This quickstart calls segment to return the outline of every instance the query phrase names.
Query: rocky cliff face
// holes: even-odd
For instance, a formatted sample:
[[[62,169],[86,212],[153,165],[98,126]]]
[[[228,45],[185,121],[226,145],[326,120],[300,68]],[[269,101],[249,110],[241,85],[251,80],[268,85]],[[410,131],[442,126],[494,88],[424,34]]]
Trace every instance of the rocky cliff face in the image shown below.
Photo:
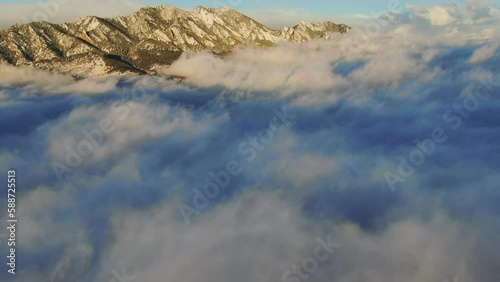
[[[87,17],[78,19],[74,22],[59,25],[46,22],[37,22],[21,25],[15,25],[5,30],[0,31],[0,60],[15,65],[27,65],[49,70],[53,70],[71,74],[78,77],[109,75],[142,74],[155,74],[156,69],[168,66],[178,58],[183,52],[209,50],[218,54],[225,54],[237,47],[244,47],[249,45],[262,46],[271,46],[282,40],[301,42],[317,38],[331,39],[331,32],[347,32],[350,27],[329,22],[315,24],[302,22],[295,26],[276,30],[271,29],[240,13],[234,9],[198,7],[191,11],[186,11],[166,5],[155,7],[145,7],[131,15],[112,18]]]

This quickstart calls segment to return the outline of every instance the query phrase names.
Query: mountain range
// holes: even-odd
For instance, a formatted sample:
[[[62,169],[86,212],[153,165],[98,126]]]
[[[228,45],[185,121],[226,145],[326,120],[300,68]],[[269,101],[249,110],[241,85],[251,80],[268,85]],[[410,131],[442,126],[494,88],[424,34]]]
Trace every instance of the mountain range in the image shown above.
[[[197,7],[191,11],[187,11],[167,5],[154,7],[145,7],[130,15],[111,18],[103,18],[92,16],[80,18],[71,23],[57,24],[46,22],[34,22],[26,24],[17,24],[0,31],[0,62],[8,63],[17,66],[28,66],[70,74],[79,78],[93,76],[139,74],[156,74],[159,69],[167,67],[177,60],[183,52],[198,52],[206,50],[222,56],[231,52],[234,48],[250,46],[270,47],[281,41],[302,42],[318,38],[331,39],[334,32],[344,33],[352,28],[344,24],[336,24],[330,21],[318,23],[301,22],[295,26],[278,29],[272,29],[231,8],[217,8]]]

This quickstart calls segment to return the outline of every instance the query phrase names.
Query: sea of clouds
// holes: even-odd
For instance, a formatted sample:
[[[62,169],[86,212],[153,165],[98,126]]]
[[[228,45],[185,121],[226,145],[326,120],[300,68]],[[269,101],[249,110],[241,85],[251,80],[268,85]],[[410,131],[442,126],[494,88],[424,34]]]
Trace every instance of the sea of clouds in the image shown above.
[[[319,40],[301,44],[283,43],[274,48],[237,50],[223,59],[208,53],[186,54],[164,73],[188,77],[182,83],[155,76],[96,78],[75,81],[69,76],[0,64],[0,169],[3,184],[8,169],[16,168],[18,181],[18,264],[15,279],[1,272],[2,281],[138,281],[142,282],[251,281],[370,281],[374,282],[427,281],[498,282],[500,264],[500,129],[500,91],[499,10],[492,1],[464,1],[463,5],[410,5],[376,18],[331,41]],[[7,219],[6,209],[0,209],[0,223]],[[6,189],[0,190],[0,201],[5,202]],[[319,259],[317,247],[322,247],[324,260]],[[0,248],[6,254],[6,244],[2,241]],[[0,257],[3,267],[8,260]]]

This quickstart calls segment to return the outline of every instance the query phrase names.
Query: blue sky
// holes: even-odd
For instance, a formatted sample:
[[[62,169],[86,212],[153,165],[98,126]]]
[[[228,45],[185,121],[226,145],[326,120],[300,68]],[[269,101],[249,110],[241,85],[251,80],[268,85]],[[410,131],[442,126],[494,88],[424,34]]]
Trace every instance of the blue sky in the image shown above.
[[[390,0],[358,0],[354,1],[348,0],[312,0],[308,1],[298,0],[278,0],[274,1],[256,0],[178,0],[171,0],[167,1],[157,0],[144,0],[140,1],[151,5],[168,4],[183,8],[189,8],[197,6],[231,6],[239,10],[250,10],[270,8],[271,9],[298,9],[306,11],[310,13],[319,14],[343,15],[348,14],[368,13],[385,9]],[[425,0],[415,0],[411,1],[400,1],[403,3],[420,4],[443,3],[458,3],[461,1],[451,0],[447,1]],[[38,2],[32,0],[0,0],[0,3],[23,3]],[[228,3],[222,5],[218,3]],[[239,3],[234,5],[230,3]]]
[[[304,10],[316,14],[347,14],[368,13],[375,10],[378,11],[386,8],[389,1],[387,0],[359,0],[355,1],[349,0],[312,0],[308,1],[298,0],[278,0],[274,1],[252,0],[218,0],[221,2],[229,3],[234,2],[242,2],[234,7],[241,10],[269,8],[287,9],[291,8]],[[193,0],[185,1],[181,0],[169,1],[161,1],[153,0],[146,2],[153,3],[168,3],[175,6],[188,7],[196,6],[200,5],[205,6],[211,6],[219,2],[216,0],[209,1]],[[418,1],[400,1],[403,3],[436,3],[436,0],[420,0]]]
[[[167,4],[188,10],[196,6],[203,6],[216,7],[229,6],[272,28],[279,28],[294,25],[302,20],[314,22],[330,20],[334,22],[345,23],[355,27],[363,18],[362,14],[377,14],[387,11],[390,3],[397,0],[312,0],[308,1],[302,0],[277,0],[273,1],[265,0],[130,0],[88,0],[84,1],[76,0],[0,0],[0,28],[5,28],[13,24],[31,21],[39,21],[33,16],[48,10],[51,15],[48,20],[55,23],[70,22],[77,18],[87,16],[112,17],[120,15],[128,15],[137,10],[142,6],[156,6],[162,4]],[[460,4],[461,0],[400,0],[402,6],[409,4],[417,5],[455,3]],[[56,7],[58,12],[54,11],[55,3],[62,3]],[[500,0],[495,0],[498,4]]]

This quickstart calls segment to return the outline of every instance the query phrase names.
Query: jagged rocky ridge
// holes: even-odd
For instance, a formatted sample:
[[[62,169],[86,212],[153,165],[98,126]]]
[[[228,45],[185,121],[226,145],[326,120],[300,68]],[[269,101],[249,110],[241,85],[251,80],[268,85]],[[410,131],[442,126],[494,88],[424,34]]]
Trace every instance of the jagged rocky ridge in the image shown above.
[[[317,38],[331,39],[331,32],[345,33],[351,28],[346,25],[327,22],[317,24],[302,22],[295,26],[276,30],[267,27],[231,8],[215,8],[198,7],[191,11],[186,11],[166,5],[155,7],[145,7],[129,16],[121,16],[113,18],[102,18],[91,16],[79,19],[72,23],[56,24],[45,22],[36,22],[20,25],[15,25],[5,30],[0,30],[0,60],[17,66],[24,65],[71,74],[77,77],[112,75],[141,74],[155,74],[157,69],[166,67],[173,63],[183,52],[209,50],[217,54],[225,54],[236,48],[250,45],[261,46],[271,46],[282,40],[301,42]]]

